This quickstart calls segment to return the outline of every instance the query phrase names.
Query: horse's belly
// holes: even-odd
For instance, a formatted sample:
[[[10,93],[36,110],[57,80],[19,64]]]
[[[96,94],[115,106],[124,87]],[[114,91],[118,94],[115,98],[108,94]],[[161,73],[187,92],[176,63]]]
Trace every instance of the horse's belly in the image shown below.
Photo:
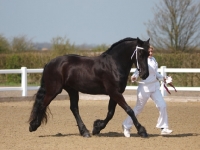
[[[81,85],[74,87],[77,91],[88,94],[106,94],[106,92],[104,88],[100,86],[95,86],[90,83],[85,84],[87,85]]]

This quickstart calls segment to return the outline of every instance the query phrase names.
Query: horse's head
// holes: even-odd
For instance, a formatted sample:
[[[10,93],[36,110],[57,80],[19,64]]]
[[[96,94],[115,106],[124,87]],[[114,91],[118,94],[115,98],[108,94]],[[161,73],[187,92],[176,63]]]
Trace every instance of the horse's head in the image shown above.
[[[128,38],[130,37],[123,39],[113,44],[108,50],[101,54],[103,55],[108,55],[112,56],[113,61],[117,64],[117,68],[120,69],[121,73],[125,75],[120,75],[123,76],[124,76],[130,73],[130,69],[131,69],[133,63],[135,63],[135,66],[138,68],[140,77],[143,79],[146,79],[149,75],[149,73],[147,59],[149,55],[148,50],[150,45],[149,44],[149,40],[145,41],[143,41],[138,38]]]
[[[150,39],[146,40],[148,41],[143,41],[138,38],[137,39],[137,45],[135,51],[135,65],[139,71],[139,75],[142,79],[146,79],[149,75],[148,64],[148,60],[147,62],[149,54],[148,50],[150,45],[149,43]]]

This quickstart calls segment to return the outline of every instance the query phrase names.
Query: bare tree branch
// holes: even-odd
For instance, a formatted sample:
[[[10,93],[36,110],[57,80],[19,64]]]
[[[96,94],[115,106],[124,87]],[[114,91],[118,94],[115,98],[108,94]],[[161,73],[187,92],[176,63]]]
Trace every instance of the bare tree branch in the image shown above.
[[[200,2],[194,2],[194,0],[162,0],[159,5],[156,5],[154,9],[154,18],[153,20],[149,20],[148,23],[144,23],[147,27],[147,32],[149,36],[151,39],[152,45],[160,49],[171,50],[175,51],[180,50],[184,51],[187,50],[192,50],[200,46]]]

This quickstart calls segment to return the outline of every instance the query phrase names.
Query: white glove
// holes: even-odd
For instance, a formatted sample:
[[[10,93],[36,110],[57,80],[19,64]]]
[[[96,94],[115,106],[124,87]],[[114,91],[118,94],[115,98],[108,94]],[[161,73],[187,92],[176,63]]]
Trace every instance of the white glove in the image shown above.
[[[169,84],[167,83],[172,83],[172,79],[171,76],[166,76],[165,79],[166,83]]]

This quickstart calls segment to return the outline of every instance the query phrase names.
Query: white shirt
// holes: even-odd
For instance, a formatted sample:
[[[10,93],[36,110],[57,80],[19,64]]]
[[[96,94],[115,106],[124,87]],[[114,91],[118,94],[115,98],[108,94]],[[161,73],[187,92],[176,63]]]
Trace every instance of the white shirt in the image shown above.
[[[163,78],[163,76],[157,72],[158,67],[158,63],[156,61],[154,57],[150,57],[152,58],[148,58],[149,75],[145,80],[141,80],[139,83],[139,85],[138,89],[142,88],[145,92],[153,92],[158,89],[160,88],[160,84],[158,80],[162,80]],[[132,76],[133,76],[137,78],[139,77],[139,72],[137,69]]]

